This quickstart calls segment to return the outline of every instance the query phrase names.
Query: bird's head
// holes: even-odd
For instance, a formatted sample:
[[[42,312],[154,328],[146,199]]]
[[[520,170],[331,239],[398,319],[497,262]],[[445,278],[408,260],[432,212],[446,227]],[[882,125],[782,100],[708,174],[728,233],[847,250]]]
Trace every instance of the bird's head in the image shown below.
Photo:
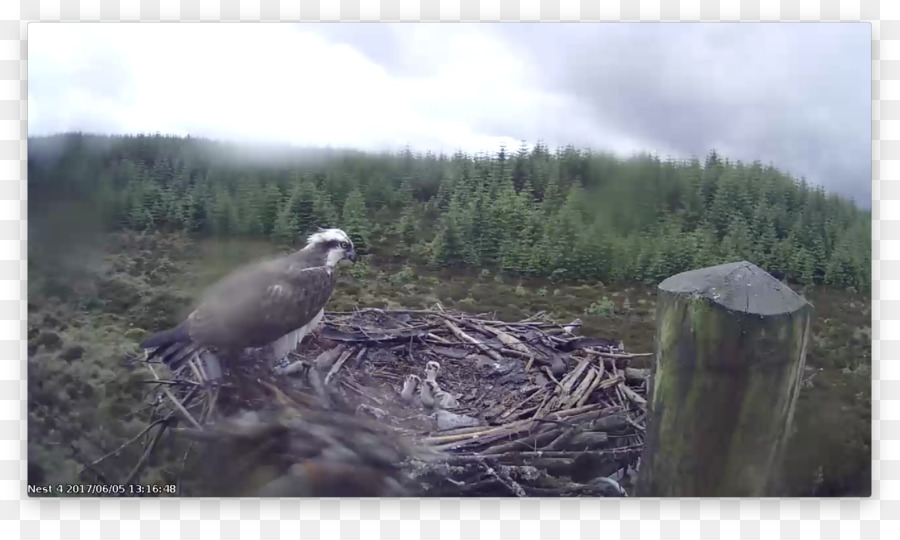
[[[357,256],[352,240],[349,237],[343,230],[335,228],[321,229],[307,237],[307,244],[304,250],[321,250],[324,256],[326,265],[330,266],[334,266],[342,260],[346,259],[355,263]]]
[[[437,362],[433,361],[429,361],[426,365],[425,370],[426,380],[435,380],[437,375],[440,370],[440,366]]]

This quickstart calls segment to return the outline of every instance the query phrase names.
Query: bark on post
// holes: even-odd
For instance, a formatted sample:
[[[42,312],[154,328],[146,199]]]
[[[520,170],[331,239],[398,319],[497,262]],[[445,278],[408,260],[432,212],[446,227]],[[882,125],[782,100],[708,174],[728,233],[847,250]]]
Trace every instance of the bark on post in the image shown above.
[[[670,497],[776,496],[777,469],[789,431],[801,381],[813,307],[785,285],[755,265],[744,261],[685,272],[667,279],[659,285],[656,321],[656,349],[649,392],[650,416],[636,490],[637,496]]]

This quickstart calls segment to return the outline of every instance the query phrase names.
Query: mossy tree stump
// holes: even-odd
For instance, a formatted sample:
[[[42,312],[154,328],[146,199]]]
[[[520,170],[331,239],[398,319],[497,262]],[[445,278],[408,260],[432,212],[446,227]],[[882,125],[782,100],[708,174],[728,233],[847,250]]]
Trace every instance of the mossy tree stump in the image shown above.
[[[777,496],[777,470],[789,431],[801,381],[813,307],[785,285],[752,263],[744,261],[681,273],[662,282],[658,289],[656,349],[649,392],[650,416],[635,494],[640,496],[671,497]]]

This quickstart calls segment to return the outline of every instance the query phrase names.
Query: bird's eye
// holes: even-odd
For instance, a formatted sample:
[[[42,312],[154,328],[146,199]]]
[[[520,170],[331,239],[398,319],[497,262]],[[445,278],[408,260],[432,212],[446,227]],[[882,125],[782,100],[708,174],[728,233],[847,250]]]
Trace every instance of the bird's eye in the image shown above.
[[[341,248],[346,249],[350,246],[349,245],[347,242],[341,242],[340,245]]]

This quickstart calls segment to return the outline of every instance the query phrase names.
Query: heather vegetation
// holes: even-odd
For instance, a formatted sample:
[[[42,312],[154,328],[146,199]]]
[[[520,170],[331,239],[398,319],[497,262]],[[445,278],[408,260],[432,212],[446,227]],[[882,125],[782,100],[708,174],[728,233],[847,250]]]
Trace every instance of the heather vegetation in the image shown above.
[[[436,303],[471,312],[493,312],[505,319],[521,318],[542,310],[561,320],[582,317],[584,334],[621,339],[632,352],[653,350],[655,282],[685,269],[742,259],[753,261],[807,296],[817,307],[813,337],[785,473],[794,494],[848,495],[868,492],[871,449],[870,212],[768,166],[732,162],[712,152],[701,161],[674,162],[646,155],[627,159],[569,148],[502,149],[490,156],[382,153],[239,147],[204,140],[169,137],[104,137],[75,134],[29,139],[29,476],[32,481],[71,482],[80,474],[125,477],[141,450],[132,445],[91,473],[86,466],[140,432],[145,374],[129,370],[121,361],[149,333],[177,323],[206,285],[242,263],[295,247],[312,227],[333,225],[348,230],[364,255],[355,266],[341,267],[341,281],[328,309],[345,310],[359,306],[424,307]],[[173,445],[154,459],[141,480],[169,482],[185,467],[184,448]]]

